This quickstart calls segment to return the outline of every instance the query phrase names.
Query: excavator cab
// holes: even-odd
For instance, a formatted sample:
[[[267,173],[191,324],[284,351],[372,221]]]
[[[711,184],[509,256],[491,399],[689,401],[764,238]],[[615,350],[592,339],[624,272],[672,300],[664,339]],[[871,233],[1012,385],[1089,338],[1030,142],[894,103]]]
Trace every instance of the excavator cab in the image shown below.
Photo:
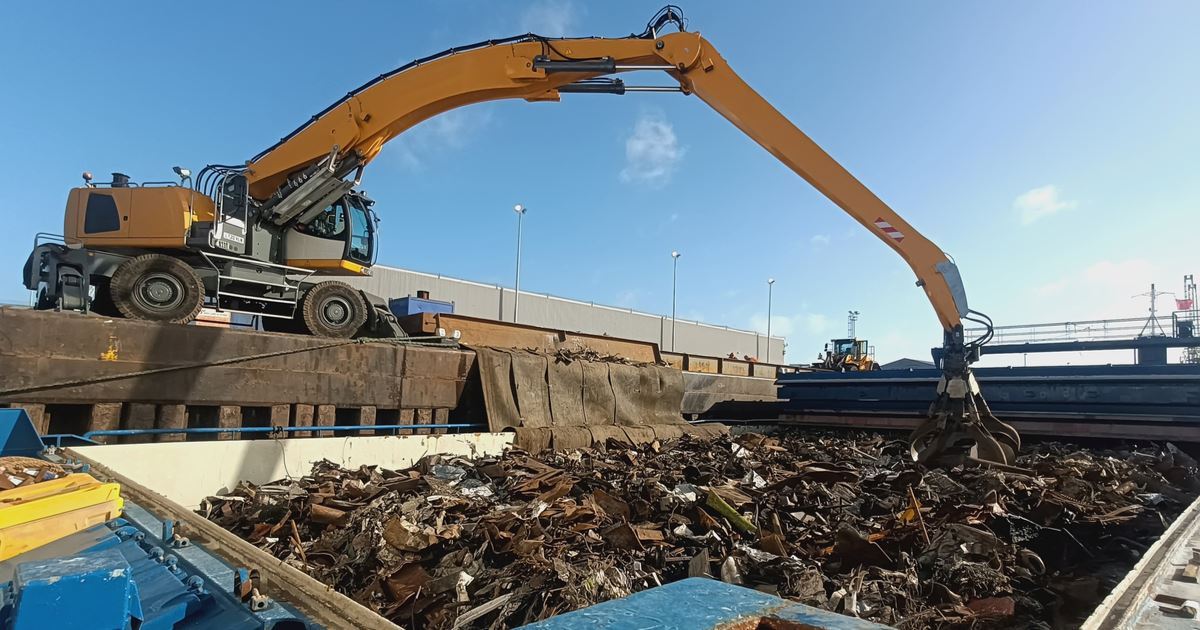
[[[286,265],[335,273],[359,274],[374,264],[376,251],[377,218],[372,209],[374,202],[359,191],[351,191],[327,206],[324,210],[297,221],[286,232],[283,239],[283,250]]]

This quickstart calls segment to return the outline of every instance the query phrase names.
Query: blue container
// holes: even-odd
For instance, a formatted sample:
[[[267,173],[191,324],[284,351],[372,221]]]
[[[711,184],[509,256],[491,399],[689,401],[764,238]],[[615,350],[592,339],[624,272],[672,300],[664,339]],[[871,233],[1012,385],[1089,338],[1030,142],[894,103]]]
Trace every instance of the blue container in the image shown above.
[[[523,626],[524,630],[694,630],[729,628],[757,628],[759,623],[769,619],[775,622],[764,627],[845,630],[884,630],[888,627],[867,621],[818,609],[746,588],[704,578],[688,578],[627,596]]]
[[[389,300],[389,308],[396,317],[403,317],[421,313],[433,313],[454,314],[454,303],[445,301],[413,297],[409,296]]]

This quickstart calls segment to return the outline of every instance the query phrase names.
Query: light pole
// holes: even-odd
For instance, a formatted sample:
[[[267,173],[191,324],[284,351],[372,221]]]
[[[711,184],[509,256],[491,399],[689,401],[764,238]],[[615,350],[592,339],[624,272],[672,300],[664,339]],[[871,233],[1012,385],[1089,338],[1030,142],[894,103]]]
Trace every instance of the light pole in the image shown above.
[[[768,303],[767,326],[767,341],[766,362],[770,363],[771,361],[770,355],[771,335],[771,325],[772,303],[774,278],[768,278]]]
[[[514,296],[514,308],[513,321],[515,324],[518,320],[519,292],[520,282],[522,235],[523,218],[527,210],[522,204],[516,204],[513,209],[518,215],[518,228],[517,239],[516,262],[516,272]]]
[[[675,352],[675,333],[676,313],[677,263],[681,254],[677,251],[672,251],[671,255],[673,259],[672,295],[672,317],[671,340],[671,351]]]

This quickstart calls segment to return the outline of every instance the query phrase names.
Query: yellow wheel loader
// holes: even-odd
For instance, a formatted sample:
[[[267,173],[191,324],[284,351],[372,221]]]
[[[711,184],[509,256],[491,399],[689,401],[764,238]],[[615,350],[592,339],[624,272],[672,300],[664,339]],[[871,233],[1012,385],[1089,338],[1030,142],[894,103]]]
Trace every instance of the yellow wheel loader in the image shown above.
[[[853,338],[834,339],[826,345],[822,355],[818,356],[818,361],[813,364],[815,368],[840,372],[859,371],[871,371],[881,369],[879,364],[874,360],[874,353],[867,340],[861,340]]]

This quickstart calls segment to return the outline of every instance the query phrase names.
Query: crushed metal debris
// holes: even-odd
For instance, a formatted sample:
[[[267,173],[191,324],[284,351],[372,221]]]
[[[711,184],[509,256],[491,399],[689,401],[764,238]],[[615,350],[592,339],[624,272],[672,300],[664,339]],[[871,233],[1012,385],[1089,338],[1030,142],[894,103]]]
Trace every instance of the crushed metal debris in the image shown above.
[[[62,477],[66,474],[62,467],[49,461],[35,458],[19,456],[5,456],[0,458],[0,491],[34,484]]]
[[[668,362],[662,361],[652,363],[633,360],[618,354],[601,352],[586,346],[576,348],[559,348],[549,355],[557,362],[567,364],[580,360],[592,362],[615,363],[636,366],[653,365],[668,366]],[[526,351],[532,354],[543,354],[539,349],[526,347]]]
[[[926,469],[909,461],[904,443],[872,433],[815,434],[811,432],[698,439],[688,436],[663,444],[532,455],[514,448],[503,456],[475,460],[430,456],[408,470],[343,469],[327,461],[316,464],[309,476],[257,486],[244,483],[228,494],[208,498],[200,513],[404,627],[412,628],[513,627],[690,576],[709,576],[826,609],[902,628],[1068,627],[1079,624],[1200,489],[1196,461],[1170,444],[1125,450],[1089,450],[1073,445],[1048,443],[1027,447],[1017,464],[1029,474],[980,468]]]

